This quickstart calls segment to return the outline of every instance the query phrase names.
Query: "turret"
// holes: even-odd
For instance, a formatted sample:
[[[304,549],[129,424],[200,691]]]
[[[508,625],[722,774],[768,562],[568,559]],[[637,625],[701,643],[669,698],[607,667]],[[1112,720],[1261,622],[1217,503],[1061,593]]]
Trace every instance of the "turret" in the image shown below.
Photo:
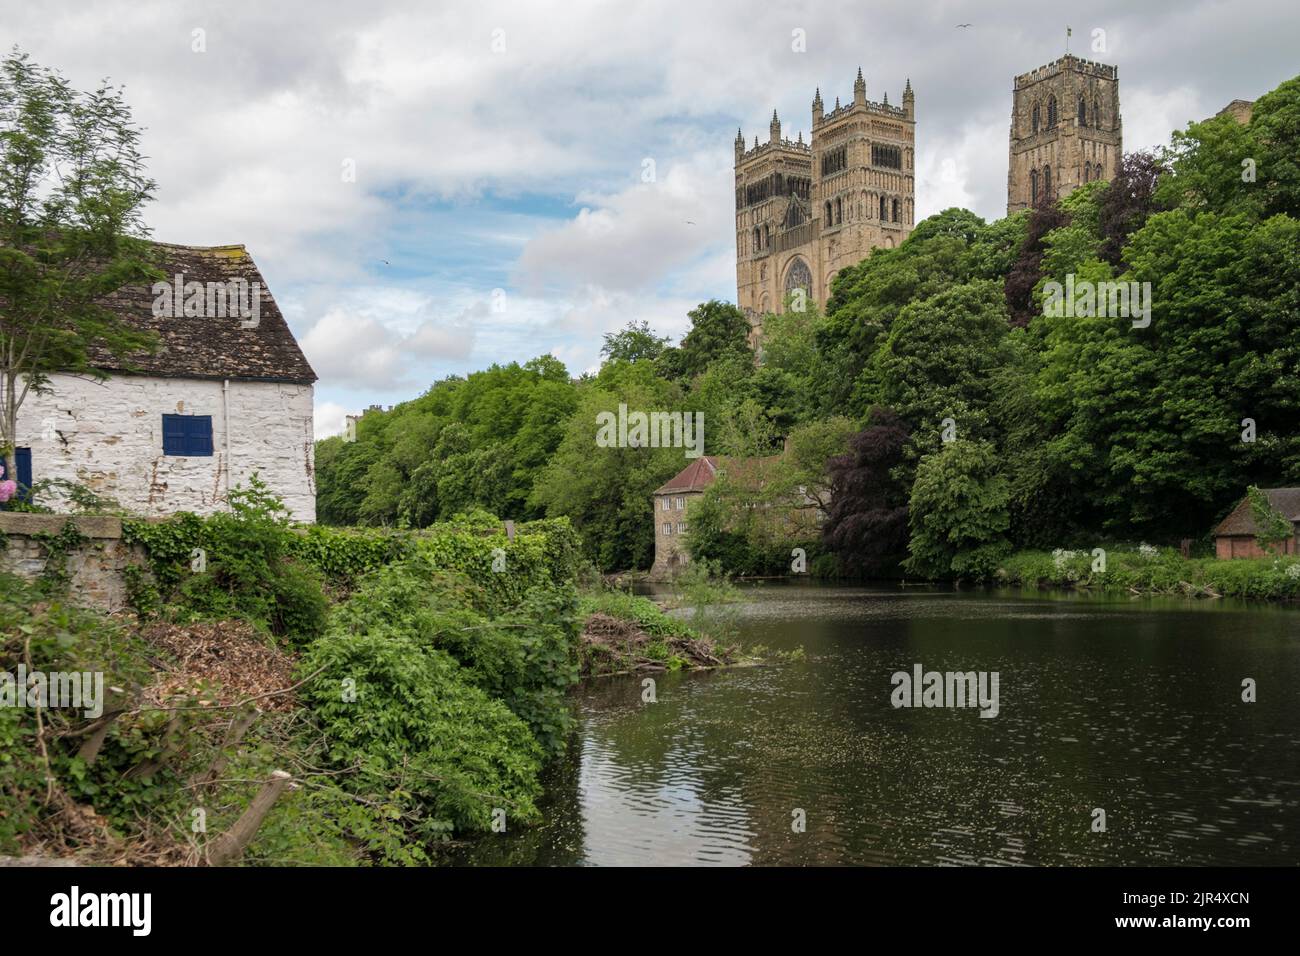
[[[743,136],[740,128],[738,127],[737,135],[734,146],[735,146],[735,157],[738,163],[743,156],[745,149]]]
[[[865,106],[866,102],[866,86],[864,77],[860,66],[856,78],[854,85],[854,102],[855,106]]]
[[[903,106],[907,119],[915,120],[914,94],[910,84],[910,79],[908,77],[903,95]]]
[[[824,115],[824,109],[819,87],[816,90],[814,99],[812,103],[812,115],[814,128],[819,125]]]
[[[776,111],[774,108],[773,116],[769,127],[770,133],[770,141],[773,145],[779,143],[781,139],[781,125]]]

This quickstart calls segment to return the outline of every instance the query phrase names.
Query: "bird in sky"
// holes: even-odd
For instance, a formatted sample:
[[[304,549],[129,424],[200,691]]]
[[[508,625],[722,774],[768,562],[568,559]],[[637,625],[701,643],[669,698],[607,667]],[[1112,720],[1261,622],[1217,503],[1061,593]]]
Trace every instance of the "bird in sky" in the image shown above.
[[[974,24],[968,23],[957,24],[956,28],[968,28]]]

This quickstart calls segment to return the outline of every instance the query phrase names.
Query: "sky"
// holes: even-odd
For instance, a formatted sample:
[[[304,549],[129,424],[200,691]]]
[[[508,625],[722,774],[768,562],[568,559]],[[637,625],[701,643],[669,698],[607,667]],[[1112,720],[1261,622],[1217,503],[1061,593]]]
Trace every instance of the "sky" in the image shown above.
[[[1252,100],[1299,72],[1300,5],[1288,0],[1094,0],[1086,4],[978,0],[794,3],[552,0],[398,1],[0,0],[0,49],[18,47],[84,89],[105,78],[125,88],[158,189],[145,217],[156,240],[193,245],[245,244],[316,372],[317,435],[341,432],[344,414],[414,398],[443,377],[550,353],[575,375],[598,366],[602,334],[641,320],[676,340],[689,328],[688,310],[710,298],[735,301],[733,143],[737,128],[765,142],[773,108],[787,137],[809,136],[813,93],[850,101],[857,68],[864,70],[868,99],[898,104],[909,77],[916,96],[917,219],[956,205],[992,220],[1004,215],[1012,77],[1062,56],[1070,27],[1070,52],[1118,66],[1125,150],[1167,144],[1170,131],[1212,115],[1233,99]]]

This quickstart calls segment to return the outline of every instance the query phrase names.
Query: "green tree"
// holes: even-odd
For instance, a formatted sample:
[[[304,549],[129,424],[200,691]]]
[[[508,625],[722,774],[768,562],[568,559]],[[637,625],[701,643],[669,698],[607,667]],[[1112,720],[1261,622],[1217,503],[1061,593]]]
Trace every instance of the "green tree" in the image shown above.
[[[901,309],[883,342],[865,366],[858,387],[857,406],[878,405],[894,409],[911,427],[914,442],[922,451],[936,447],[942,430],[954,427],[959,437],[988,437],[992,374],[1007,362],[1006,340],[1010,326],[1001,287],[993,280],[976,280],[910,304]],[[943,419],[952,419],[954,424],[946,427]]]
[[[1007,480],[999,473],[997,451],[991,443],[958,439],[944,445],[942,449],[921,459],[909,500],[910,541],[906,569],[930,578],[990,576],[1010,548],[1005,536],[1009,526],[1008,506],[1009,494]]]
[[[624,361],[633,362],[641,360],[653,361],[659,357],[671,341],[670,337],[658,337],[650,328],[647,321],[629,322],[625,328],[617,332],[605,333],[601,354],[611,361]]]
[[[750,325],[743,312],[734,305],[716,300],[710,300],[689,311],[691,327],[678,348],[666,350],[660,358],[672,378],[688,380],[703,372],[716,361],[739,357],[753,361],[753,354],[748,343]]]
[[[104,377],[93,361],[97,349],[121,356],[149,347],[153,341],[102,304],[105,297],[124,286],[154,279],[141,211],[154,189],[138,149],[140,133],[119,90],[104,84],[89,92],[75,91],[59,73],[36,65],[16,49],[0,61],[0,444],[8,476],[16,476],[17,413],[29,393],[45,391],[53,371]]]
[[[1291,521],[1274,507],[1262,489],[1252,485],[1248,487],[1247,493],[1253,520],[1256,527],[1256,541],[1263,550],[1268,551],[1279,550],[1278,546],[1295,536],[1295,528]]]
[[[681,407],[680,388],[657,377],[649,363],[611,362],[610,377],[602,376],[580,387],[575,413],[569,419],[555,452],[537,475],[529,503],[549,516],[568,516],[582,537],[586,553],[605,572],[650,567],[654,554],[652,492],[689,463],[681,448],[601,447],[597,444],[598,414],[617,414],[620,403],[635,411],[671,411]]]

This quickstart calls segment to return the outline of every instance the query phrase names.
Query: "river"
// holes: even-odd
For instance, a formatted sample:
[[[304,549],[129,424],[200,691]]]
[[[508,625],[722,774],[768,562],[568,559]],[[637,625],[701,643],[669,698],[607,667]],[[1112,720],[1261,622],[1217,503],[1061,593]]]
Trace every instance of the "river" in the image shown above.
[[[485,838],[457,856],[460,863],[488,865],[1107,865],[1298,864],[1300,849],[1300,609],[1222,601],[763,584],[745,587],[738,611],[742,643],[805,651],[803,660],[756,667],[654,675],[656,702],[644,704],[641,678],[609,678],[586,683],[574,694],[578,726],[567,756],[549,771],[544,825]],[[891,674],[924,670],[999,673],[998,713],[987,719],[973,707],[893,707]],[[1257,703],[1242,702],[1244,678],[1257,681]]]

